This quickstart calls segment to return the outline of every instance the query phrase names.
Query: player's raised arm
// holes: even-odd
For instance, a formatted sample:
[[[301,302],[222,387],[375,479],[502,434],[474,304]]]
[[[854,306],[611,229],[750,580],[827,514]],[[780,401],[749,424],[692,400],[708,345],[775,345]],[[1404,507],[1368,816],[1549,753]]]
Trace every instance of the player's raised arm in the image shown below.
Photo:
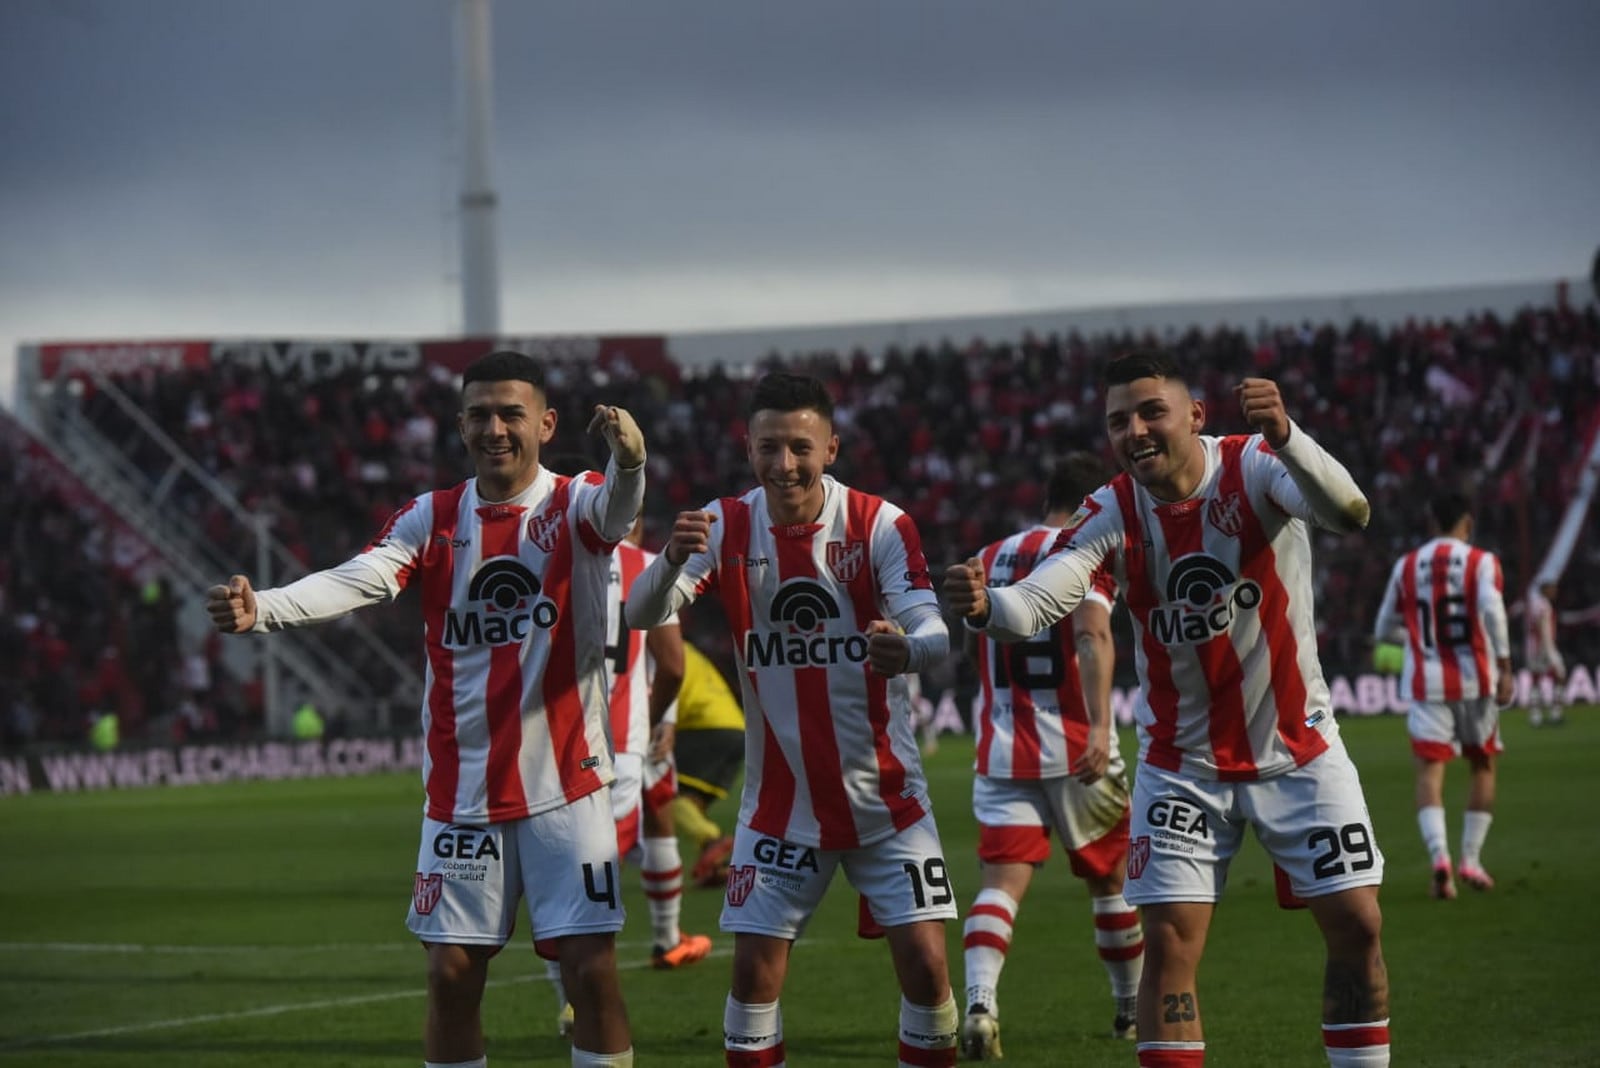
[[[1346,468],[1288,417],[1276,382],[1260,378],[1245,378],[1235,389],[1246,421],[1261,434],[1284,467],[1297,495],[1278,483],[1269,492],[1291,514],[1302,514],[1328,529],[1351,532],[1365,528],[1370,518],[1370,504]]]
[[[646,454],[642,432],[627,409],[614,406],[596,405],[588,430],[603,437],[611,451],[604,487],[596,499],[590,518],[600,536],[608,543],[620,542],[632,527],[642,508],[645,482],[644,465]]]

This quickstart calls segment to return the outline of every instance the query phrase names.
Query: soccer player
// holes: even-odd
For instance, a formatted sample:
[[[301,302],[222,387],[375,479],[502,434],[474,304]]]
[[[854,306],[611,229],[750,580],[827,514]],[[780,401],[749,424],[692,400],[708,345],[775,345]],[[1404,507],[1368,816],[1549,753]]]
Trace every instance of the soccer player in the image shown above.
[[[342,564],[277,589],[255,591],[242,574],[208,590],[207,611],[222,633],[268,632],[331,620],[419,585],[425,618],[426,688],[423,701],[425,807],[409,925],[427,954],[426,1064],[462,1068],[486,1065],[480,1007],[489,961],[508,940],[524,896],[538,952],[558,960],[577,1015],[571,1062],[574,1066],[627,1066],[633,1063],[628,1019],[617,976],[614,942],[625,917],[618,896],[618,849],[609,786],[614,777],[607,739],[608,664],[597,654],[605,643],[607,580],[613,550],[635,523],[643,498],[645,445],[637,424],[625,409],[597,405],[589,428],[604,436],[612,454],[606,472],[561,478],[540,465],[540,451],[556,432],[557,412],[549,406],[542,365],[520,352],[493,351],[464,371],[458,428],[477,474],[459,485],[421,495],[397,511],[368,548]]]
[[[684,643],[676,617],[642,635],[628,627],[623,615],[628,590],[655,554],[641,548],[643,523],[642,516],[612,556],[607,597],[607,655],[614,669],[610,687],[610,733],[616,778],[611,787],[620,858],[638,865],[653,931],[652,966],[660,970],[675,969],[704,959],[713,949],[710,937],[685,933],[680,930],[683,878],[682,863],[670,805],[676,792],[673,758],[676,706],[684,673]],[[555,989],[558,1005],[557,1029],[563,1036],[571,1032],[575,1013],[566,998],[558,962],[547,962],[547,975]]]
[[[899,1063],[923,1066],[955,1064],[958,1015],[948,980],[943,923],[957,913],[912,728],[903,676],[946,654],[948,641],[915,525],[897,506],[844,485],[824,473],[837,454],[832,401],[823,383],[809,376],[775,372],[759,379],[749,403],[747,449],[757,488],[678,515],[667,547],[634,586],[626,614],[632,627],[653,627],[702,594],[717,589],[732,627],[747,719],[745,782],[720,926],[735,935],[732,986],[723,1021],[726,1064],[766,1068],[786,1063],[779,1000],[793,945],[840,867],[885,930],[901,988]]]
[[[1112,1035],[1132,1038],[1143,957],[1143,936],[1138,914],[1121,896],[1128,845],[1129,805],[1126,771],[1113,728],[1110,699],[1115,654],[1109,618],[1117,587],[1103,566],[1083,602],[1070,616],[1021,643],[1003,645],[986,636],[978,636],[976,666],[980,682],[973,806],[980,828],[982,886],[964,924],[966,1011],[961,1030],[962,1053],[969,1060],[1000,1060],[997,985],[1010,948],[1016,915],[1035,871],[1049,857],[1051,829],[1061,839],[1072,870],[1089,888],[1097,950],[1110,980],[1115,1009]],[[986,547],[978,555],[991,589],[1020,581],[1044,559],[1081,501],[1110,478],[1114,471],[1096,455],[1080,451],[1060,459],[1048,482],[1043,522]]]
[[[1190,1068],[1204,1064],[1205,1048],[1196,979],[1216,901],[1248,825],[1311,911],[1326,943],[1322,1036],[1327,1059],[1334,1067],[1388,1065],[1388,987],[1380,943],[1378,890],[1383,868],[1356,770],[1340,740],[1319,662],[1312,610],[1309,524],[1347,533],[1365,527],[1370,506],[1345,469],[1289,418],[1273,381],[1247,377],[1235,391],[1253,435],[1202,436],[1207,412],[1166,353],[1135,350],[1108,364],[1106,406],[1109,442],[1124,472],[1089,497],[1048,558],[1011,587],[985,589],[985,568],[976,557],[946,570],[945,589],[951,608],[1000,641],[1026,641],[1072,612],[1089,595],[1101,565],[1110,565],[1133,617],[1140,691],[1136,711],[1141,753],[1132,806],[1125,899],[1141,908],[1147,948],[1137,1007],[1139,1065]]]
[[[700,848],[693,876],[699,887],[725,886],[733,841],[708,815],[709,805],[726,798],[743,765],[745,720],[742,708],[717,667],[691,643],[685,641],[683,682],[678,694],[676,748],[678,794],[671,804],[675,825]]]
[[[1501,566],[1494,553],[1470,545],[1474,521],[1466,496],[1450,491],[1434,498],[1430,509],[1437,536],[1395,562],[1373,629],[1377,640],[1398,640],[1405,650],[1399,692],[1411,699],[1407,722],[1416,769],[1415,792],[1419,828],[1433,867],[1429,895],[1442,900],[1456,897],[1442,796],[1446,762],[1464,755],[1471,769],[1459,872],[1462,881],[1479,890],[1491,889],[1494,882],[1482,866],[1481,853],[1492,819],[1496,787],[1495,757],[1502,749],[1498,731],[1499,707],[1510,703],[1514,692]]]
[[[1556,644],[1556,614],[1554,605],[1557,594],[1557,583],[1546,579],[1530,590],[1527,597],[1525,627],[1525,659],[1532,678],[1529,714],[1529,724],[1537,727],[1547,722],[1553,726],[1564,723],[1564,698],[1563,691],[1566,675],[1564,660]]]

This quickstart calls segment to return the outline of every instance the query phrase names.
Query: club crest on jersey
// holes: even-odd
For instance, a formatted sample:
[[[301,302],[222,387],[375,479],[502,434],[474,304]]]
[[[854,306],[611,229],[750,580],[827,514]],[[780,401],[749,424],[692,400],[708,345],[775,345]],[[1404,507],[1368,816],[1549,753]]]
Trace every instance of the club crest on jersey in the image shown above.
[[[743,907],[756,883],[757,869],[755,864],[750,865],[734,865],[729,868],[726,896],[729,907]]]
[[[529,518],[527,526],[527,537],[542,551],[548,554],[554,552],[565,524],[565,509],[558,509]]]
[[[863,541],[854,540],[845,542],[831,541],[826,544],[826,560],[831,571],[840,582],[847,583],[853,581],[859,573],[866,556],[866,547]]]
[[[783,584],[772,601],[769,610],[772,629],[751,629],[744,634],[744,660],[747,668],[780,667],[825,667],[841,663],[863,663],[866,659],[868,642],[863,634],[827,634],[827,622],[842,618],[839,604],[827,588],[812,579],[796,579]]]
[[[1150,856],[1151,847],[1150,836],[1143,835],[1133,839],[1130,843],[1126,867],[1126,877],[1131,880],[1139,879],[1142,875]]]
[[[502,556],[485,561],[472,577],[467,593],[469,603],[465,608],[450,607],[445,613],[443,643],[448,648],[519,643],[527,639],[533,628],[548,630],[556,624],[559,614],[555,603],[540,596],[541,585],[537,577],[515,556]]]
[[[1241,610],[1254,610],[1262,600],[1262,588],[1251,579],[1239,580],[1223,562],[1211,556],[1196,553],[1175,560],[1167,578],[1164,602],[1151,609],[1145,623],[1150,634],[1165,646],[1199,643],[1230,631],[1234,620]]]
[[[1207,508],[1207,517],[1212,526],[1226,536],[1237,537],[1242,529],[1243,521],[1243,504],[1238,494],[1231,493],[1225,496],[1212,499]]]
[[[443,877],[442,873],[425,874],[418,871],[415,875],[414,894],[414,907],[418,915],[430,915],[438,903],[442,893]]]

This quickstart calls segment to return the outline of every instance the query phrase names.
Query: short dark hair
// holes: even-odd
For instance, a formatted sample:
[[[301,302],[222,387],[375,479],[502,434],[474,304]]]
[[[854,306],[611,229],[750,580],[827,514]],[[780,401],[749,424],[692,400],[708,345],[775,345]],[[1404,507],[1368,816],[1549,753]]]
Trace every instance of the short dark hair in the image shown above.
[[[809,375],[778,371],[766,374],[756,382],[747,407],[747,418],[763,410],[790,412],[811,409],[832,422],[834,414],[834,402],[824,383],[819,379]]]
[[[1463,518],[1471,514],[1471,503],[1466,495],[1458,491],[1447,491],[1437,495],[1430,501],[1430,513],[1440,532],[1449,531]]]
[[[1136,349],[1121,353],[1108,362],[1104,375],[1105,386],[1125,385],[1139,379],[1151,377],[1172,380],[1186,385],[1186,379],[1173,358],[1165,351],[1158,349]]]
[[[1047,483],[1046,508],[1051,512],[1073,509],[1086,497],[1108,481],[1114,473],[1114,468],[1098,454],[1086,451],[1075,451],[1065,455],[1055,465]]]
[[[541,363],[528,355],[512,350],[495,350],[477,359],[465,369],[462,379],[462,387],[475,382],[494,382],[520,380],[530,383],[542,397],[547,396],[545,371]]]

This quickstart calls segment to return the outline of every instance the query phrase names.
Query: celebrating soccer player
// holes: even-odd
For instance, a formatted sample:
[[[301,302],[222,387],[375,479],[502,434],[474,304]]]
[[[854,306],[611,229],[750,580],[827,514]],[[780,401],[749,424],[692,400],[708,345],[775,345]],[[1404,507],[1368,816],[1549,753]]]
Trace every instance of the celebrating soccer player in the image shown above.
[[[369,547],[348,561],[280,588],[256,592],[241,574],[208,591],[207,611],[223,633],[266,632],[332,620],[365,605],[390,600],[415,581],[423,598],[427,676],[423,700],[425,809],[408,926],[427,949],[426,1064],[482,1067],[486,1050],[479,1011],[488,963],[510,937],[520,899],[526,898],[537,951],[558,961],[576,1013],[573,1066],[625,1066],[633,1063],[628,1020],[617,977],[614,941],[624,919],[619,894],[617,834],[607,785],[614,779],[607,737],[609,664],[593,653],[605,644],[607,582],[613,550],[633,526],[643,500],[645,445],[633,417],[621,407],[597,406],[589,428],[604,435],[612,455],[606,472],[561,478],[540,465],[540,451],[556,431],[557,413],[548,404],[543,366],[523,354],[499,350],[474,362],[464,373],[458,429],[475,466],[476,478],[416,498],[396,513]]]
[[[1106,411],[1111,446],[1125,472],[1089,497],[1048,558],[1013,586],[986,590],[984,567],[976,558],[946,569],[945,590],[951,608],[1000,641],[1026,641],[1071,613],[1089,595],[1101,566],[1111,566],[1134,618],[1140,693],[1136,708],[1141,764],[1135,782],[1125,899],[1143,908],[1146,954],[1137,1011],[1139,1065],[1192,1068],[1205,1062],[1197,976],[1210,922],[1233,858],[1249,825],[1321,927],[1327,950],[1322,1036],[1328,1062],[1336,1068],[1388,1065],[1388,988],[1380,941],[1378,893],[1383,867],[1357,773],[1339,737],[1318,659],[1312,605],[1308,524],[1349,532],[1365,527],[1370,506],[1346,470],[1289,418],[1273,381],[1247,377],[1235,391],[1253,436],[1202,436],[1206,412],[1168,355],[1136,351],[1108,365]]]
[[[957,915],[914,736],[903,673],[919,671],[947,651],[948,641],[916,529],[910,517],[891,503],[847,487],[823,473],[838,453],[831,398],[822,382],[805,375],[771,373],[759,380],[749,403],[748,454],[758,487],[679,515],[664,552],[636,582],[626,610],[630,626],[649,628],[707,591],[717,588],[734,633],[746,718],[746,776],[720,925],[735,935],[732,989],[725,1008],[724,1045],[729,1066],[773,1066],[785,1063],[780,1001],[792,946],[817,906],[835,870],[841,867],[885,931],[902,989],[899,1037],[902,1064],[930,1066],[955,1064],[958,1014],[948,981],[943,922]]]

